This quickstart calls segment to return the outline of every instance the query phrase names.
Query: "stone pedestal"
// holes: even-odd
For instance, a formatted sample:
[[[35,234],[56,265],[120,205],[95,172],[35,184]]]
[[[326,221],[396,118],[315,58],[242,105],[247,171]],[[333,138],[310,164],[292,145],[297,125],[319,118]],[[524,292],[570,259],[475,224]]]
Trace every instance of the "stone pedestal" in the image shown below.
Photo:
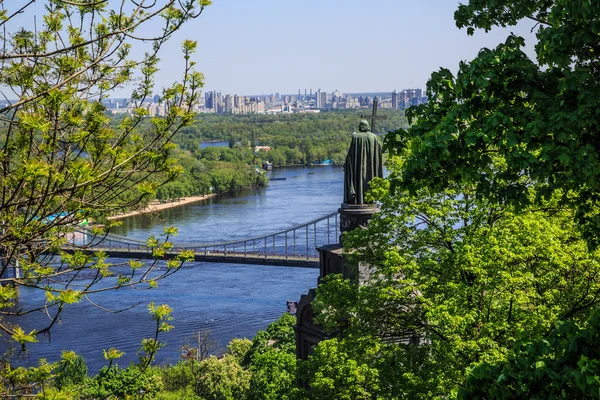
[[[353,230],[357,228],[365,228],[370,220],[373,214],[379,212],[379,207],[375,204],[354,204],[342,203],[341,208],[338,210],[340,214],[340,230],[342,234],[345,232]],[[342,236],[340,233],[340,243],[342,243]]]
[[[321,341],[331,337],[324,332],[321,327],[315,324],[313,320],[312,302],[316,293],[315,289],[311,289],[308,294],[303,296],[297,306],[297,323],[295,327],[296,337],[296,355],[298,359],[306,360],[314,347]],[[340,243],[328,245],[317,248],[320,260],[320,274],[318,284],[326,276],[332,274],[340,274],[345,278],[356,279],[355,273],[345,262],[340,235]],[[340,216],[340,227],[341,233],[355,229],[366,227],[373,214],[379,212],[379,206],[370,204],[362,205],[343,203],[339,210]],[[306,385],[302,381],[299,385]]]
[[[321,341],[331,337],[325,333],[320,326],[316,325],[313,320],[312,303],[316,294],[315,289],[310,289],[307,295],[303,295],[298,304],[296,318],[297,316],[297,323],[295,327],[296,339],[296,355],[297,359],[306,360],[311,353],[313,348]]]
[[[320,273],[318,281],[319,285],[323,278],[330,274],[341,274],[345,278],[352,278],[351,270],[344,262],[343,250],[341,244],[337,243],[335,244],[325,245],[318,248],[320,263]]]

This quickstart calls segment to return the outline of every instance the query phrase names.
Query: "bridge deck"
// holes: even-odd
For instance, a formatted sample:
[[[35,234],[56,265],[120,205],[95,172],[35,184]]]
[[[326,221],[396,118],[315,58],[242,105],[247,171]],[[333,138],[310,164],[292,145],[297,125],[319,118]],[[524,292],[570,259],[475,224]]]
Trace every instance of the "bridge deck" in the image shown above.
[[[210,253],[200,252],[194,252],[194,261],[201,262],[262,265],[295,267],[306,268],[319,268],[319,257],[301,256],[245,253],[238,252],[218,253],[214,252]],[[109,257],[120,258],[128,258],[153,259],[151,252],[146,250],[142,250],[118,248],[95,247],[92,249],[78,249],[74,247],[66,247],[62,250],[68,253],[72,253],[77,250],[92,253],[100,251],[106,253]],[[171,259],[177,256],[179,253],[175,251],[165,253],[164,259]]]
[[[175,257],[179,251],[187,250],[194,252],[194,261],[209,262],[283,266],[311,268],[319,268],[319,257],[317,248],[337,240],[339,228],[338,212],[336,211],[307,222],[282,230],[263,235],[229,241],[222,241],[210,243],[171,243],[171,251],[165,255],[166,259]],[[75,228],[69,244],[63,246],[64,251],[72,253],[76,249],[89,252],[103,251],[111,257],[122,258],[129,258],[152,259],[152,251],[147,242],[109,233],[96,236],[90,229],[82,228]]]

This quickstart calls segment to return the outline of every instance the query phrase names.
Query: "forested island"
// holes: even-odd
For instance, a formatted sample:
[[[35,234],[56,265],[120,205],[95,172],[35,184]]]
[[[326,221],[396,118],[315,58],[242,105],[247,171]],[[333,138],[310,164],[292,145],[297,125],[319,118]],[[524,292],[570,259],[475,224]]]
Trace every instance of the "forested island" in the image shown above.
[[[335,165],[343,165],[352,133],[357,130],[361,114],[365,114],[365,110],[350,110],[324,112],[319,114],[231,115],[204,114],[198,115],[190,126],[183,127],[173,140],[178,146],[173,152],[173,156],[182,168],[179,178],[159,187],[156,192],[156,199],[163,201],[184,197],[238,190],[242,188],[262,186],[267,183],[267,178],[260,170],[266,160],[275,167],[302,165],[309,165],[329,160]],[[403,111],[381,109],[379,113],[389,118],[380,123],[378,130],[385,132],[395,130],[407,124]],[[202,149],[201,143],[209,141],[228,142],[230,147],[209,146]],[[255,151],[256,145],[263,149]],[[148,121],[140,129],[148,126]],[[268,151],[263,147],[270,147]]]

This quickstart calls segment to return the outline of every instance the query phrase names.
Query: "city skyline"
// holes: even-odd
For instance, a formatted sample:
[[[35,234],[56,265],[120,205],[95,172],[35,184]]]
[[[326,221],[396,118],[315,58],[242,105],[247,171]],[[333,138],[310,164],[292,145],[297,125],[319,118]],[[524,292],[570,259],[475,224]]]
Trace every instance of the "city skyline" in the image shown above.
[[[229,93],[225,94],[218,91],[206,91],[193,106],[194,111],[201,113],[234,114],[268,114],[291,113],[318,113],[324,110],[357,109],[371,108],[377,98],[379,108],[402,110],[428,102],[427,94],[420,88],[407,88],[400,91],[373,93],[344,93],[338,90],[332,92],[305,90],[303,95],[300,89],[297,95],[274,93],[266,95],[250,96]],[[112,114],[132,114],[135,110],[134,104],[127,98],[113,98],[104,98],[102,102]],[[150,116],[166,116],[167,107],[158,94],[144,99],[143,103],[138,105],[147,109]]]

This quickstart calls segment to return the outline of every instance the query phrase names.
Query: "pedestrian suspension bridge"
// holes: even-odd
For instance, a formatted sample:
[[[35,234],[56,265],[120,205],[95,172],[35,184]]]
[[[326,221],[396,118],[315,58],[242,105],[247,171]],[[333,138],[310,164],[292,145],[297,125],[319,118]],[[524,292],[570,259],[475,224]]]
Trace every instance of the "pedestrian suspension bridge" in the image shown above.
[[[172,258],[184,251],[193,251],[195,261],[204,262],[269,265],[314,268],[319,268],[319,256],[316,248],[321,246],[338,242],[339,228],[339,215],[337,211],[281,231],[258,236],[230,241],[221,241],[212,243],[172,242],[172,248],[165,253],[164,258]],[[147,242],[109,233],[101,235],[94,235],[90,229],[80,227],[75,229],[75,233],[62,250],[72,253],[77,250],[106,253],[109,257],[142,259],[155,258]]]

